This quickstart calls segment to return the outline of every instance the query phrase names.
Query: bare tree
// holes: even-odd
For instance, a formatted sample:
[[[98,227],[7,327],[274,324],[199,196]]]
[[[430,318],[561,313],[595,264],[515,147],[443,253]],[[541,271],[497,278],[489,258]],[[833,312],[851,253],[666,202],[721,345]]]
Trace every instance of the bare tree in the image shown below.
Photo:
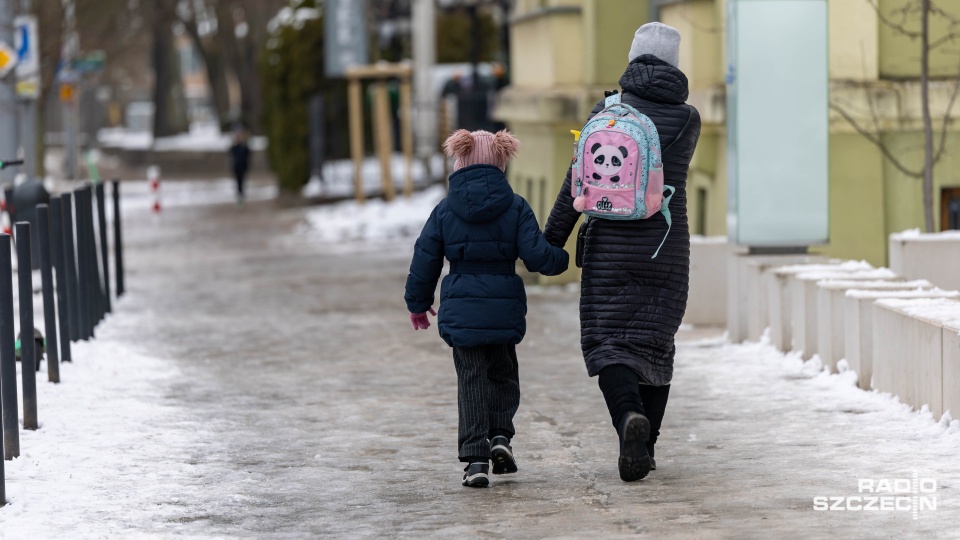
[[[908,177],[922,179],[925,232],[934,232],[933,191],[933,169],[944,155],[947,131],[953,107],[960,89],[960,68],[944,115],[939,136],[939,143],[935,143],[930,105],[930,53],[943,45],[956,42],[960,37],[960,19],[940,8],[930,0],[913,0],[886,15],[880,10],[877,0],[865,0],[875,9],[882,24],[913,40],[920,40],[920,85],[924,159],[922,168],[918,170],[908,167],[883,140],[873,93],[869,87],[865,89],[872,122],[872,126],[863,126],[846,108],[835,102],[831,102],[830,107],[853,126],[855,130],[878,148],[884,157],[892,163],[896,169]],[[948,33],[931,42],[929,20],[931,15],[941,17],[949,22]],[[908,19],[920,16],[920,31],[907,28]]]

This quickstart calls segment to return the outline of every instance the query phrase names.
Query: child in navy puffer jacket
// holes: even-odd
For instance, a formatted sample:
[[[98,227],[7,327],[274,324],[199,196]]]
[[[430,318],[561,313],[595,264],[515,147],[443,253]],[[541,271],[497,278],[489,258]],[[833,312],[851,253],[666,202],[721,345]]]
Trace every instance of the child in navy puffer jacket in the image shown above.
[[[522,260],[528,270],[554,276],[568,269],[568,253],[547,243],[528,203],[510,188],[504,173],[508,161],[518,152],[519,141],[506,131],[496,132],[458,130],[443,144],[447,155],[456,159],[448,196],[433,210],[417,242],[406,286],[405,299],[415,330],[429,328],[428,312],[433,314],[434,292],[446,258],[450,263],[450,273],[442,282],[439,321],[440,336],[452,347],[458,379],[459,461],[467,463],[462,484],[473,487],[488,486],[488,460],[493,460],[493,474],[517,472],[510,441],[514,434],[513,417],[519,405],[518,367],[515,347],[525,335],[526,296],[523,282],[514,270],[517,259]]]

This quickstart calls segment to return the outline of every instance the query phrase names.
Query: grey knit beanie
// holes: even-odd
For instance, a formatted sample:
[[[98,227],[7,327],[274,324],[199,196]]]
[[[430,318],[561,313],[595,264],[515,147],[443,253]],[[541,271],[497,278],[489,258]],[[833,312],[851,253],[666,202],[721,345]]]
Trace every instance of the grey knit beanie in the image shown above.
[[[655,56],[675,67],[679,64],[680,33],[674,28],[659,22],[652,22],[643,25],[636,31],[629,54],[628,60],[632,62],[636,58],[644,54],[650,54]]]

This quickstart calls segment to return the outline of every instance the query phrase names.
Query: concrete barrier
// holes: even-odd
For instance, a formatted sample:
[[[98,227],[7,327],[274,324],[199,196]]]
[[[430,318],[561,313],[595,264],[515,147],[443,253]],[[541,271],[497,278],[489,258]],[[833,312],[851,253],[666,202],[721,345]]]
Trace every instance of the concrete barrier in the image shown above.
[[[944,367],[943,330],[945,326],[953,328],[960,324],[960,302],[950,299],[880,299],[874,303],[873,352],[873,388],[896,395],[904,402],[918,409],[926,404],[935,418],[940,418],[944,410]]]
[[[873,305],[876,300],[887,298],[960,298],[960,293],[953,291],[945,291],[938,289],[908,290],[854,290],[847,290],[844,300],[844,354],[850,369],[858,373],[858,386],[864,389],[870,389],[873,372]]]
[[[933,287],[931,283],[925,280],[905,281],[898,276],[884,280],[857,279],[857,275],[852,275],[850,279],[820,281],[816,283],[817,307],[817,351],[823,362],[833,372],[837,372],[837,363],[845,357],[845,308],[844,303],[846,291],[852,289],[868,290],[873,289],[900,290],[909,290]]]
[[[827,280],[889,280],[897,276],[889,269],[873,269],[868,263],[843,264],[834,269],[821,270],[794,274],[789,278],[791,283],[792,330],[793,334],[792,351],[800,351],[803,359],[809,359],[818,352],[818,339],[817,335],[819,311],[816,282]]]
[[[950,411],[955,418],[960,416],[960,321],[949,321],[943,325],[942,345],[943,349],[943,405],[944,411]]]
[[[727,321],[727,259],[737,248],[728,242],[726,237],[712,237],[692,236],[691,241],[690,272],[688,302],[683,323],[695,325],[725,325]]]
[[[803,254],[775,255],[761,255],[751,254],[740,251],[732,253],[729,259],[728,294],[728,317],[727,321],[728,339],[733,343],[739,343],[746,340],[759,340],[768,323],[767,291],[761,278],[765,269],[787,265],[807,263],[824,259],[822,257]]]
[[[890,235],[889,240],[889,265],[892,270],[908,279],[927,279],[938,287],[948,290],[960,290],[960,249],[960,231],[949,231],[931,234],[922,234],[917,230]]]
[[[771,268],[764,273],[763,282],[767,292],[767,311],[771,344],[779,350],[788,351],[792,349],[792,320],[791,293],[789,279],[791,275],[803,272],[835,268],[842,263],[838,260],[831,260],[821,257],[811,257],[810,263],[783,266]]]

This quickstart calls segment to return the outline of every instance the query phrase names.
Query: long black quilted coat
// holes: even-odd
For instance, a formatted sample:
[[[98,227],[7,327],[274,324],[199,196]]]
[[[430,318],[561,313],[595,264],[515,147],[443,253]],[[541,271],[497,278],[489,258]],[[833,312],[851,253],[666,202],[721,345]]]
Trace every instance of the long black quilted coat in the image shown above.
[[[623,90],[622,101],[650,117],[657,128],[662,144],[665,183],[677,189],[669,205],[673,221],[672,229],[656,260],[652,257],[668,228],[662,213],[645,220],[632,221],[590,220],[586,234],[580,307],[582,349],[588,372],[593,377],[607,365],[624,364],[635,370],[647,384],[668,385],[672,379],[675,350],[674,338],[686,308],[688,289],[690,245],[685,189],[689,165],[700,134],[701,124],[698,110],[684,103],[688,96],[687,79],[681,71],[654,56],[642,55],[629,64],[619,82]],[[572,206],[570,190],[571,177],[569,171],[545,227],[546,240],[557,247],[565,244],[580,215]],[[590,115],[600,112],[604,106],[602,100]]]

